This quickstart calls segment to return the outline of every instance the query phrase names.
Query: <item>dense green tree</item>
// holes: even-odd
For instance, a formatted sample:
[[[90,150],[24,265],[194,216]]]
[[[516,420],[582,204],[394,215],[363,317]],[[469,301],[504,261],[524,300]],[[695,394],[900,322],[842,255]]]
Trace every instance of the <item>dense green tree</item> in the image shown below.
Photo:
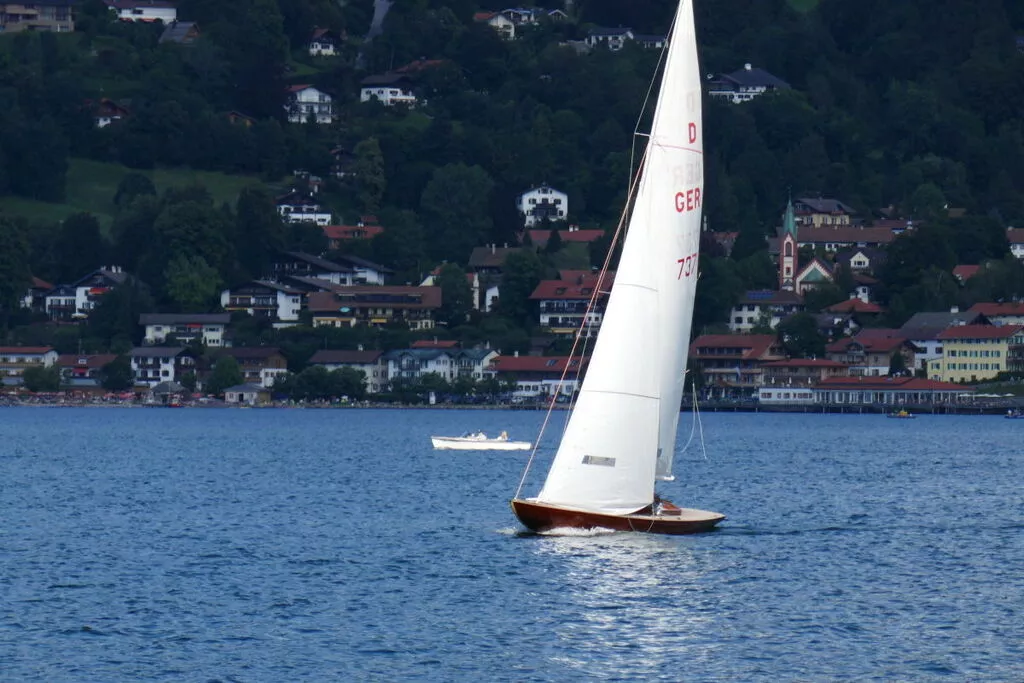
[[[463,324],[469,319],[469,315],[473,308],[473,291],[466,279],[466,272],[452,263],[445,263],[438,274],[435,284],[441,288],[441,307],[438,313],[438,320],[449,327],[456,327]]]
[[[49,367],[37,366],[33,366],[25,369],[22,376],[23,384],[26,389],[32,392],[57,392],[60,388],[60,377],[59,368],[55,366]]]
[[[0,243],[3,247],[0,251],[0,316],[1,328],[6,326],[8,316],[18,307],[20,298],[24,295],[31,281],[31,276],[28,265],[29,244],[24,223],[4,216],[0,215]]]
[[[127,207],[136,197],[149,195],[156,196],[156,189],[151,179],[144,174],[136,172],[129,172],[122,177],[118,184],[117,190],[113,199],[114,204],[120,207]]]
[[[469,166],[460,163],[446,165],[436,170],[424,190],[421,200],[421,211],[426,229],[431,236],[428,248],[434,257],[464,264],[473,248],[484,243],[492,228],[488,211],[493,182],[487,172],[478,166]]]
[[[200,313],[207,312],[218,305],[216,301],[223,284],[218,272],[208,264],[203,257],[180,254],[169,262],[164,274],[167,296],[174,305],[177,312]]]
[[[131,366],[130,359],[125,355],[118,355],[116,358],[105,365],[101,369],[101,385],[109,391],[124,391],[132,388],[134,384],[134,375]]]
[[[139,324],[140,315],[153,312],[155,308],[155,302],[147,286],[135,278],[130,278],[128,281],[114,288],[102,296],[94,309],[90,313],[87,325],[87,336],[101,340],[107,347],[113,350],[125,344],[129,347],[140,342],[144,330]]]
[[[825,353],[826,340],[818,330],[814,316],[809,313],[797,313],[780,322],[777,329],[777,334],[780,342],[791,357],[822,357]]]
[[[273,198],[268,190],[259,186],[252,186],[243,189],[239,195],[236,207],[233,237],[240,267],[248,277],[259,277],[276,252],[287,247],[290,240],[293,244],[300,243],[296,248],[314,253],[320,253],[307,247],[301,240],[289,239],[288,231],[290,226],[286,226],[277,212]]]
[[[533,305],[529,298],[544,276],[544,267],[536,253],[531,250],[521,250],[510,253],[503,264],[500,288],[500,296],[497,306],[499,313],[520,325],[532,326],[536,318]]]
[[[376,138],[371,137],[359,142],[355,147],[353,151],[355,158],[353,170],[358,202],[363,211],[374,213],[378,211],[387,185],[384,166],[384,161],[379,142]]]
[[[242,371],[236,359],[232,356],[224,355],[217,360],[205,384],[205,392],[214,395],[222,395],[225,389],[242,384],[244,380]]]
[[[91,213],[77,213],[71,215],[62,222],[56,247],[57,265],[57,277],[60,282],[73,282],[84,275],[107,264],[108,251],[106,242],[101,233],[99,222]]]

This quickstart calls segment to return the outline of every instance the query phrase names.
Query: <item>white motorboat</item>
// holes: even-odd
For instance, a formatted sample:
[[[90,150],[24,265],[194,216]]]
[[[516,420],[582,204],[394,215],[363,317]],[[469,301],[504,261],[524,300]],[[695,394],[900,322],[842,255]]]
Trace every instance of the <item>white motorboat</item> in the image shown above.
[[[503,431],[498,437],[488,438],[484,432],[467,433],[459,437],[431,436],[433,447],[440,450],[501,450],[506,451],[529,450],[532,446],[532,442],[520,441],[513,441],[509,439],[507,432]]]

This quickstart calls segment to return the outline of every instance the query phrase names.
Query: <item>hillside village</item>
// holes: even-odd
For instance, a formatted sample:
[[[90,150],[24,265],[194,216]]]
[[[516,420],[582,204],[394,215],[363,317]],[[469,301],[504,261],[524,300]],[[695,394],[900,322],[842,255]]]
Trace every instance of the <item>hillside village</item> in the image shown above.
[[[586,368],[586,359],[566,356],[574,341],[596,335],[615,272],[599,270],[609,250],[622,188],[585,184],[559,163],[524,165],[499,180],[459,160],[420,174],[418,207],[402,206],[402,169],[419,163],[411,153],[397,151],[388,135],[422,125],[442,143],[470,145],[444,117],[471,91],[456,73],[463,68],[441,50],[379,69],[351,67],[377,57],[338,20],[333,27],[308,25],[291,49],[308,66],[268,95],[263,83],[244,101],[196,117],[141,98],[87,93],[74,117],[86,117],[78,153],[123,163],[109,226],[84,213],[67,216],[52,232],[56,247],[44,243],[30,216],[0,213],[0,234],[25,247],[3,271],[6,339],[0,349],[0,379],[7,390],[131,397],[171,404],[200,395],[221,395],[229,402],[350,399],[534,402],[571,399]],[[1013,227],[1014,205],[974,199],[942,183],[941,158],[923,160],[902,201],[877,206],[863,189],[849,197],[780,187],[759,199],[765,219],[740,219],[720,162],[710,165],[690,378],[705,400],[757,401],[764,405],[954,405],[971,399],[978,383],[1024,377],[1024,228]],[[128,37],[195,70],[198,51],[221,35],[224,17],[211,13],[208,33],[195,3],[160,0],[45,1],[0,12],[0,40],[20,47],[18,34],[76,33],[85,25],[97,55]],[[520,45],[542,41],[572,59],[645,65],[664,47],[664,35],[582,22],[569,7],[475,11],[460,29],[477,40]],[[177,140],[232,140],[228,155],[201,161],[215,169],[234,153],[233,168],[278,178],[243,190],[235,203],[218,206],[203,187],[156,188],[145,171],[176,156],[173,141],[147,146],[174,115],[187,132]],[[706,106],[729,117],[787,107],[803,93],[787,79],[748,63],[707,77]],[[13,177],[5,191],[42,201],[49,191],[19,186]],[[268,167],[269,139],[290,147]]]

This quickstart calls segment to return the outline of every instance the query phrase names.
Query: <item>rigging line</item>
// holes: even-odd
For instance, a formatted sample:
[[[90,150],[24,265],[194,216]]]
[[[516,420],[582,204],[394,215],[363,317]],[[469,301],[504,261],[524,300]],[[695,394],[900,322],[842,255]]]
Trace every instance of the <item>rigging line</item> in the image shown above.
[[[641,175],[639,171],[635,177],[629,191],[626,204],[621,214],[593,290],[581,325],[581,329],[596,301],[606,276],[616,246],[621,238],[622,232],[627,220],[628,208],[638,189],[641,179]],[[553,413],[557,394],[553,394],[549,402],[545,416],[520,480],[514,497],[519,498],[528,474],[537,454],[541,440]],[[559,387],[563,384],[568,373],[572,358],[575,357],[581,336],[577,335],[573,342],[568,358],[559,380]],[[576,401],[574,392],[567,415],[571,413]],[[577,381],[582,368],[582,362],[576,371]],[[569,424],[567,418],[563,433]],[[647,153],[645,149],[645,158]]]
[[[702,424],[697,396],[695,383],[692,383],[691,387],[693,400],[694,412],[697,426],[699,427],[700,433],[700,440],[702,452],[705,461],[709,460],[708,459]]]
[[[652,74],[644,100],[634,128],[633,135],[634,139],[631,145],[630,168],[630,178],[634,177],[636,149],[636,137],[650,137],[649,133],[640,132],[640,126],[652,95],[659,81],[659,72],[663,74],[664,67],[667,61],[667,54],[669,46],[667,39],[661,48],[657,65]],[[677,11],[668,32],[667,36],[672,36],[678,16]],[[651,145],[647,144],[645,148],[644,157]]]

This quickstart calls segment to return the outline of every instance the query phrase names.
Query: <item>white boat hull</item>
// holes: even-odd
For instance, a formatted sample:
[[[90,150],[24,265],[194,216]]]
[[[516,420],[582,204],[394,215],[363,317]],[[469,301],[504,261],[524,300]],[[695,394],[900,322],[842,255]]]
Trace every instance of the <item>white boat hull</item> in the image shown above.
[[[468,451],[483,450],[516,451],[528,450],[533,447],[531,442],[494,439],[479,439],[460,437],[446,437],[432,436],[431,439],[434,449],[441,450],[464,450]]]

